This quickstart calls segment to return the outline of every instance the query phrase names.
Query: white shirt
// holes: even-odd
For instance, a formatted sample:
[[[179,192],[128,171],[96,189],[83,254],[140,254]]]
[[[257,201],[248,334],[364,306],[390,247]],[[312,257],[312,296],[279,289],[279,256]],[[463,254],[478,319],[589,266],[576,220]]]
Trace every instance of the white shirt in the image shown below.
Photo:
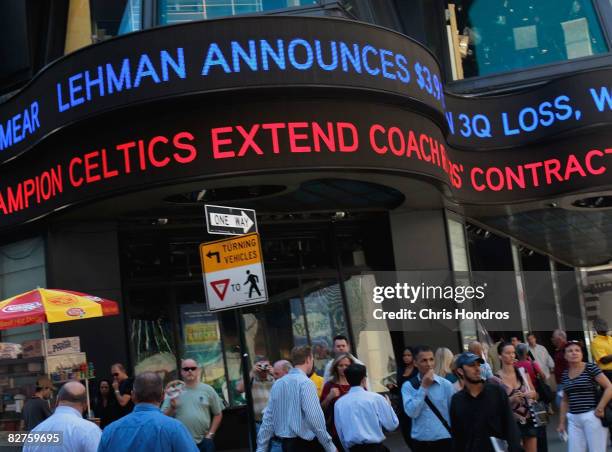
[[[360,386],[355,386],[350,389],[348,393],[338,399],[334,407],[334,419],[336,430],[345,450],[349,450],[353,446],[361,444],[381,444],[385,439],[383,428],[389,431],[395,430],[399,424],[398,418],[390,405],[383,396],[366,390]]]
[[[294,438],[299,437],[308,441],[316,438],[326,452],[332,452],[336,450],[331,437],[326,430],[325,419],[319,400],[314,382],[308,378],[300,368],[292,368],[287,375],[276,381],[272,387],[268,404],[264,410],[262,423],[257,438],[257,452],[263,452],[268,451],[270,442],[273,436],[284,438]]]
[[[529,348],[533,356],[547,378],[549,378],[551,372],[554,368],[554,361],[545,347],[537,343],[534,349],[530,345]]]
[[[83,418],[81,414],[74,408],[60,405],[56,409],[53,415],[35,427],[31,432],[36,433],[40,433],[63,432],[63,440],[61,445],[45,445],[41,444],[27,445],[23,448],[23,452],[96,452],[100,441],[102,432],[96,424]]]

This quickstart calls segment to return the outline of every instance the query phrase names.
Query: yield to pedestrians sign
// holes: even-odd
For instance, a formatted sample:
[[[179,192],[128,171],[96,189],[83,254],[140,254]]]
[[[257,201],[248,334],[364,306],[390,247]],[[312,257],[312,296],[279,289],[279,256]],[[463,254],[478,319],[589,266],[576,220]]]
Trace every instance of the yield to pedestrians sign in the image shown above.
[[[203,279],[208,307],[210,311],[224,310],[267,301],[267,292],[259,234],[253,233],[246,235],[200,244],[200,254],[203,272]]]
[[[248,234],[246,233],[257,232],[256,214],[255,210],[212,205],[205,205],[205,210],[207,230],[210,234],[237,235]]]

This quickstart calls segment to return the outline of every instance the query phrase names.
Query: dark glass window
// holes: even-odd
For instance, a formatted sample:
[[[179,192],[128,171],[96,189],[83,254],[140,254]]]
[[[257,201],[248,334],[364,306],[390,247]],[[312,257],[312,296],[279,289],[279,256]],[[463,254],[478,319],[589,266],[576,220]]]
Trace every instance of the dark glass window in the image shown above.
[[[111,37],[139,30],[142,28],[141,19],[143,0],[122,0],[109,2],[104,0],[90,0],[91,19],[92,35],[95,42],[101,41]]]
[[[455,10],[456,20],[456,29],[451,31],[459,34],[454,43],[459,58],[464,77],[481,76],[590,56],[607,52],[608,50],[592,1],[588,0],[461,0],[448,7],[452,15]],[[452,18],[451,27],[455,26]]]
[[[279,9],[317,4],[317,0],[208,0],[204,1],[190,0],[160,0],[158,6],[158,24],[163,25],[209,19],[244,14],[250,14]]]

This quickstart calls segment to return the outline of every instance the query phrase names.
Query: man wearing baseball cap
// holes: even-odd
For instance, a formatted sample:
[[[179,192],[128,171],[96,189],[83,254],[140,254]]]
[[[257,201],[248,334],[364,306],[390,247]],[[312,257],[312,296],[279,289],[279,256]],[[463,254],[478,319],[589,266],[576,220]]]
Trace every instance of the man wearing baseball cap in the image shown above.
[[[29,431],[52,415],[49,402],[55,388],[49,377],[43,376],[37,379],[36,384],[35,393],[26,403],[23,410],[23,430]]]
[[[519,452],[523,450],[520,443],[520,434],[512,413],[507,395],[502,387],[493,383],[486,382],[482,379],[480,365],[484,362],[482,358],[470,352],[464,352],[457,358],[456,363],[457,372],[464,381],[464,389],[455,394],[452,398],[450,409],[451,426],[454,448],[454,452],[494,452],[491,437],[507,441],[509,452]]]

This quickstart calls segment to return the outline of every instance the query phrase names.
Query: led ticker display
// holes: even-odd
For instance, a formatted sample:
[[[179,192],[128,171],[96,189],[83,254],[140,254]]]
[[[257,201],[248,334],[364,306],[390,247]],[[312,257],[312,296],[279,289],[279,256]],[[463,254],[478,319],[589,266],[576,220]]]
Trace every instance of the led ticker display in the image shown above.
[[[504,204],[544,198],[596,186],[612,184],[612,141],[604,130],[590,134],[587,144],[580,138],[531,145],[529,153],[498,151],[489,151],[485,160],[482,152],[458,150],[448,146],[438,125],[422,115],[405,111],[400,107],[371,102],[324,100],[271,101],[237,102],[211,109],[203,105],[181,103],[182,108],[144,107],[120,114],[107,115],[101,121],[91,120],[87,127],[73,133],[68,144],[61,135],[51,137],[39,156],[31,152],[5,165],[0,190],[0,228],[14,226],[65,207],[147,187],[198,179],[231,177],[291,171],[371,171],[427,178],[458,202],[473,204]],[[141,114],[148,118],[136,128],[130,126]]]
[[[80,50],[57,61],[39,74],[23,91],[0,106],[0,162],[10,160],[42,140],[50,133],[101,113],[174,96],[232,91],[297,87],[327,87],[390,93],[403,98],[431,104],[442,118],[444,98],[441,80],[435,60],[428,51],[402,35],[376,27],[349,21],[318,18],[276,17],[251,17],[182,24],[123,36]],[[416,63],[421,72],[418,78],[413,72]]]

